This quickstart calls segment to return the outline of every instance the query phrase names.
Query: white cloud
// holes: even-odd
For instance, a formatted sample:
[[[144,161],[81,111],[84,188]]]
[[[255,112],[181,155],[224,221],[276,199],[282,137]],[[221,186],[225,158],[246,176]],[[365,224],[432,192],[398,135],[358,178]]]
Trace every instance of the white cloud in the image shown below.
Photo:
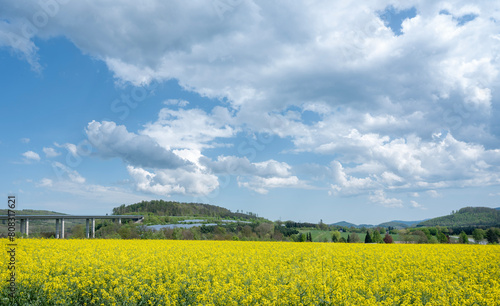
[[[78,148],[75,144],[68,143],[62,144],[54,143],[55,146],[59,148],[65,148],[73,157],[77,157],[79,155]]]
[[[424,210],[428,209],[417,202],[412,200],[412,201],[409,202],[411,203],[410,206],[411,208],[415,208]]]
[[[53,162],[52,164],[52,168],[57,177],[64,180],[69,181],[73,183],[81,184],[85,183],[86,179],[79,174],[76,170],[74,170],[67,166],[59,162]]]
[[[60,155],[61,155],[61,153],[57,151],[53,148],[49,147],[44,147],[43,150],[47,158],[51,158],[56,157]]]
[[[291,166],[286,163],[272,160],[256,163],[251,163],[246,157],[226,156],[219,156],[215,162],[204,158],[203,163],[215,173],[238,175],[248,175],[266,177],[287,177],[291,176]]]
[[[144,135],[139,135],[128,132],[125,126],[106,121],[100,122],[93,121],[88,124],[86,131],[89,141],[96,150],[98,155],[104,158],[111,158],[118,157],[135,166],[156,168],[173,169],[185,166],[189,163],[182,159],[171,151],[162,147],[154,140],[148,136]]]
[[[337,161],[331,163],[332,178],[334,183],[331,185],[331,189],[337,194],[346,195],[350,195],[362,193],[379,187],[376,181],[372,177],[359,178],[347,175],[341,163]]]
[[[214,175],[202,172],[198,170],[194,171],[187,171],[184,169],[167,169],[151,171],[151,172],[141,168],[136,168],[132,166],[127,166],[127,170],[135,182],[137,190],[148,193],[165,196],[169,196],[173,194],[179,194],[195,196],[204,196],[215,190],[219,185],[217,177]]]
[[[267,194],[269,191],[269,189],[280,188],[291,188],[304,187],[300,180],[295,176],[291,176],[289,177],[272,177],[268,178],[262,177],[252,177],[247,181],[243,181],[242,179],[238,179],[238,185],[252,190],[258,193],[263,194]]]
[[[22,138],[19,140],[23,143],[29,143],[30,141],[30,139],[28,138]]]
[[[40,71],[41,67],[38,61],[39,58],[37,52],[38,48],[32,40],[32,34],[31,36],[25,22],[24,25],[19,15],[15,20],[8,21],[0,19],[0,47],[7,47],[19,54],[21,58],[24,58],[31,66],[33,70]],[[9,11],[6,7],[4,12]]]
[[[185,107],[190,104],[189,103],[189,102],[185,100],[173,99],[169,99],[165,101],[162,103],[166,105],[173,106]]]
[[[175,110],[167,108],[162,109],[159,114],[158,120],[152,123],[146,124],[144,128],[140,133],[153,139],[162,147],[166,149],[185,149],[200,150],[217,146],[214,140],[221,138],[231,138],[236,134],[237,130],[231,126],[234,122],[233,116],[227,108],[219,107],[215,107],[209,115],[201,109]]]
[[[372,193],[369,197],[370,201],[371,201],[385,207],[392,208],[399,208],[403,207],[403,204],[402,200],[394,198],[387,198],[385,192],[382,190],[376,190],[376,191]]]
[[[250,162],[247,157],[225,156],[219,156],[215,162],[205,157],[202,161],[205,166],[216,174],[223,175],[229,174],[237,176],[238,186],[247,188],[261,194],[267,194],[270,189],[281,188],[311,188],[306,183],[302,181],[296,176],[292,174],[292,167],[286,163],[273,160],[269,160],[261,162],[255,163]]]
[[[34,161],[40,161],[40,157],[36,152],[30,151],[28,151],[22,154],[27,160]]]
[[[431,197],[436,198],[442,196],[435,190],[428,190],[426,193]]]

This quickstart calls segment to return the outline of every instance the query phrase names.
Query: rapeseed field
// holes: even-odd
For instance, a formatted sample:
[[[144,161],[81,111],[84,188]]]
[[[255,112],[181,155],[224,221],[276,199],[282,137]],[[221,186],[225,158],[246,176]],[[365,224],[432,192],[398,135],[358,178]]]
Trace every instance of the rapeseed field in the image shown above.
[[[17,239],[16,268],[16,299],[9,302],[7,284],[8,272],[5,268],[1,270],[2,286],[1,302],[5,305],[115,305],[461,305],[500,305],[500,246],[466,245],[401,245],[267,242],[141,240],[89,240]],[[8,253],[0,258],[2,267],[7,267]],[[2,245],[9,243],[3,238]]]

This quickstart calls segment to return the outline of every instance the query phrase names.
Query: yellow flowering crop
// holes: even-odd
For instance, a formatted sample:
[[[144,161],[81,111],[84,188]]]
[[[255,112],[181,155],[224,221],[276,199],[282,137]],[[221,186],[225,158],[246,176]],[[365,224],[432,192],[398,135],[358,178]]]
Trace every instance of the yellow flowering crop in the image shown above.
[[[500,247],[476,245],[400,245],[266,242],[210,241],[130,240],[52,240],[18,239],[16,258],[17,286],[15,305],[461,305],[500,305]],[[1,302],[8,306],[7,291],[7,268],[1,270],[2,285]],[[6,268],[8,259],[6,254],[1,257],[1,266]]]

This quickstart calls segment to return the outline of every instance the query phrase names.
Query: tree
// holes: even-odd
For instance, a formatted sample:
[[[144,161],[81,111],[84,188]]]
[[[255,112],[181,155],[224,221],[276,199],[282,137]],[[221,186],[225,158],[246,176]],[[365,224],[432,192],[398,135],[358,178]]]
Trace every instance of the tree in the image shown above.
[[[421,231],[424,233],[427,238],[427,240],[430,240],[431,239],[431,235],[429,229],[427,228],[423,228]]]
[[[365,238],[365,243],[372,243],[372,238],[369,231],[367,230]]]
[[[483,239],[485,234],[484,231],[484,230],[477,228],[472,232],[473,239],[474,239],[476,243],[478,243]]]
[[[463,231],[459,234],[459,243],[466,244],[468,244],[469,243],[467,234]]]
[[[381,243],[383,240],[381,235],[379,231],[378,230],[374,230],[372,237],[372,242],[377,243]]]
[[[257,232],[261,238],[265,237],[266,233],[267,234],[271,235],[274,231],[274,224],[272,223],[261,223],[255,228],[255,232]]]
[[[446,236],[443,232],[439,231],[438,231],[436,236],[439,243],[448,243],[448,240]]]
[[[348,237],[348,241],[346,242],[353,243],[359,243],[360,241],[360,240],[359,236],[355,233],[351,233]]]
[[[86,236],[85,229],[83,225],[79,224],[76,224],[71,230],[71,238],[85,238]]]
[[[333,231],[332,236],[332,242],[340,242],[341,235],[339,231]]]
[[[494,228],[489,228],[486,232],[485,236],[488,242],[489,243],[494,244],[492,243],[497,243],[498,241],[499,236],[497,232]]]
[[[246,237],[250,237],[251,236],[253,232],[251,227],[249,225],[245,225],[242,229],[242,235]]]
[[[386,232],[386,234],[383,240],[386,244],[393,243],[393,239],[391,235],[390,234]]]
[[[318,228],[321,230],[328,230],[328,225],[324,224],[322,220],[322,218],[319,223]]]
[[[424,243],[428,243],[428,239],[426,234],[423,231],[419,230],[418,230],[413,232],[413,236],[416,238],[416,242],[420,244]]]
[[[343,237],[342,236],[339,240],[340,243],[346,243],[347,242],[345,238]]]
[[[305,242],[306,240],[306,234],[302,233],[301,232],[299,239],[300,237],[299,241],[301,242]]]

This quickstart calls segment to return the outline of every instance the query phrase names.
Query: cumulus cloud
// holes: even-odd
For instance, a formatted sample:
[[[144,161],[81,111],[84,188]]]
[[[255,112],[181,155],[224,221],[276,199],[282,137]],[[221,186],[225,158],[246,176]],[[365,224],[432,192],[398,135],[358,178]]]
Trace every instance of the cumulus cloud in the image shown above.
[[[292,188],[303,187],[298,177],[294,176],[288,177],[272,177],[268,178],[262,177],[252,177],[245,181],[239,177],[238,181],[238,185],[252,190],[258,193],[263,194],[267,194],[269,191],[269,189],[280,188]]]
[[[57,151],[53,148],[49,147],[44,147],[43,150],[47,158],[51,158],[56,157],[60,155],[61,155],[61,153]]]
[[[73,157],[75,157],[79,155],[78,148],[75,144],[69,143],[62,144],[54,143],[55,146],[59,148],[63,148],[67,150]]]
[[[270,189],[279,188],[308,188],[307,184],[303,182],[296,176],[292,174],[292,167],[286,163],[273,160],[268,160],[263,162],[253,163],[249,161],[247,157],[227,156],[220,156],[214,161],[207,158],[203,159],[203,163],[216,174],[224,174],[235,175],[237,178],[238,186],[247,188],[261,194],[267,194]]]
[[[158,143],[148,136],[144,135],[139,135],[128,132],[125,126],[106,121],[100,122],[93,121],[88,124],[86,131],[88,139],[94,148],[97,149],[99,156],[106,158],[111,158],[118,157],[134,166],[157,168],[173,169],[186,166],[187,162],[172,152],[159,145]]]
[[[27,159],[25,160],[32,161],[40,161],[40,156],[36,152],[30,151],[28,151],[24,153],[21,155]]]
[[[291,166],[286,163],[273,160],[263,161],[265,162],[254,163],[250,162],[247,157],[227,156],[219,156],[215,161],[205,158],[202,162],[215,173],[238,175],[248,175],[266,177],[287,177],[291,176]]]
[[[184,169],[167,169],[151,171],[151,172],[141,168],[136,168],[132,166],[127,166],[127,170],[136,183],[136,188],[140,191],[165,196],[169,196],[172,194],[179,194],[195,196],[204,196],[215,190],[219,185],[217,176],[197,170],[193,171],[188,171]]]
[[[428,209],[417,202],[412,200],[411,202],[410,200],[410,207],[413,208],[425,210]]]
[[[233,116],[227,108],[217,106],[208,114],[199,108],[174,110],[167,108],[161,110],[156,121],[145,125],[144,129],[140,133],[153,139],[162,147],[168,149],[189,149],[199,151],[206,148],[212,148],[218,145],[213,141],[220,138],[231,138],[236,134],[237,130],[231,125],[235,123]]]
[[[369,197],[370,201],[371,201],[382,206],[390,208],[402,208],[403,204],[402,200],[395,198],[387,198],[385,192],[382,190],[376,190],[376,191],[372,193]]]

